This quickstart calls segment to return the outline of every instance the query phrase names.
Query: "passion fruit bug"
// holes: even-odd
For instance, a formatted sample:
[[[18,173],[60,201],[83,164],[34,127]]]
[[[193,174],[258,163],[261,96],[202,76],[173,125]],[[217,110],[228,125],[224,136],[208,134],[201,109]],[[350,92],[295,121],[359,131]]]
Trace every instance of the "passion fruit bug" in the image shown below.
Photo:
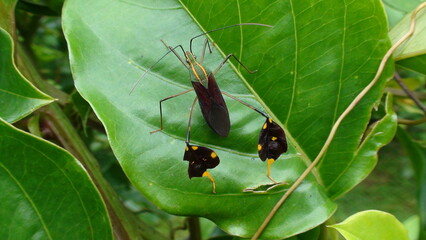
[[[266,119],[261,128],[257,147],[259,156],[262,161],[267,161],[267,177],[275,183],[275,181],[270,175],[271,164],[283,153],[287,151],[287,143],[284,130],[265,113],[229,94],[221,91],[216,81],[214,76],[229,59],[233,58],[246,70],[251,74],[257,71],[251,71],[236,57],[232,53],[227,55],[217,68],[213,71],[203,65],[204,56],[207,46],[211,54],[212,48],[207,37],[204,43],[201,55],[198,61],[192,50],[192,41],[197,38],[213,32],[237,26],[250,25],[254,25],[266,27],[273,27],[269,25],[257,23],[241,23],[220,28],[203,33],[190,39],[190,51],[185,51],[181,44],[174,47],[169,46],[162,40],[163,44],[169,49],[159,60],[149,67],[135,84],[130,92],[130,95],[143,77],[160,61],[171,52],[175,55],[189,72],[191,84],[193,88],[171,96],[161,99],[159,103],[160,107],[160,128],[151,132],[154,133],[163,130],[163,124],[162,103],[167,100],[177,97],[195,90],[196,96],[192,105],[188,122],[185,150],[183,160],[188,161],[188,174],[189,178],[196,177],[207,177],[211,180],[213,193],[217,192],[214,179],[207,170],[214,168],[220,163],[218,155],[212,150],[206,147],[193,145],[190,144],[190,127],[194,107],[198,101],[204,118],[208,125],[214,132],[223,137],[228,136],[230,129],[230,124],[229,113],[223,95],[225,95],[233,99],[259,113]],[[177,53],[176,49],[180,49],[183,53],[184,59]]]

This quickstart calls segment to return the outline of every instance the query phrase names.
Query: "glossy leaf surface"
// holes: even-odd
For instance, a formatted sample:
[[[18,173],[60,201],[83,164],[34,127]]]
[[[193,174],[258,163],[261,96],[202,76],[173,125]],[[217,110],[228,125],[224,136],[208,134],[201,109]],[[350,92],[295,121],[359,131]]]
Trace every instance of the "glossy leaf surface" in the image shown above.
[[[156,62],[167,50],[159,39],[163,39],[170,46],[181,44],[186,50],[190,38],[205,31],[241,22],[255,22],[273,25],[273,28],[246,25],[210,34],[216,47],[212,54],[207,54],[203,64],[214,70],[228,53],[234,53],[248,68],[258,70],[257,74],[249,74],[237,64],[226,64],[215,77],[221,89],[265,110],[279,124],[285,128],[289,143],[289,151],[281,156],[272,166],[272,176],[277,180],[292,183],[314,158],[323,144],[333,123],[361,89],[373,78],[381,58],[389,46],[385,16],[380,1],[358,1],[345,4],[340,1],[244,1],[240,2],[220,1],[118,1],[114,2],[73,0],[66,3],[63,13],[65,34],[69,45],[72,69],[78,90],[91,105],[105,126],[114,151],[127,175],[142,193],[164,210],[178,215],[198,215],[211,219],[228,233],[245,237],[251,236],[286,189],[286,185],[266,194],[242,193],[243,189],[270,182],[266,177],[266,164],[259,160],[257,154],[257,139],[264,120],[262,116],[225,96],[231,119],[231,130],[228,138],[221,138],[208,128],[197,106],[191,128],[191,143],[212,148],[221,159],[221,164],[210,172],[215,179],[217,195],[211,194],[211,186],[208,178],[187,178],[187,162],[182,161],[189,109],[194,97],[192,92],[163,103],[164,131],[153,134],[148,134],[159,127],[158,100],[191,88],[188,72],[172,54],[163,59],[142,79],[141,83],[130,96],[129,91],[146,69]],[[318,182],[328,185],[337,182],[342,171],[357,171],[350,164],[367,124],[373,104],[380,98],[387,72],[381,81],[345,121],[316,175],[309,176],[278,212],[262,237],[283,238],[309,230],[324,222],[336,209]],[[350,185],[335,184],[329,192],[345,192],[357,182]],[[194,53],[200,57],[203,38],[194,40]]]
[[[1,191],[0,198],[0,239],[112,239],[111,227],[106,210],[99,193],[82,167],[71,155],[62,149],[48,142],[17,129],[0,119],[0,187]]]
[[[388,213],[380,211],[374,210],[369,210],[360,212],[353,215],[341,223],[330,226],[336,229],[344,236],[346,240],[368,240],[372,239],[377,240],[390,240],[388,239],[409,240],[408,232],[402,223],[397,220],[394,216]]]
[[[0,107],[0,117],[9,122],[13,123],[21,119],[37,109],[38,108],[53,101],[53,99],[41,92],[25,79],[15,66],[13,59],[14,45],[11,37],[4,29],[0,28]]]
[[[340,176],[336,180],[336,181],[328,186],[329,193],[331,197],[336,198],[354,187],[361,181],[366,178],[376,165],[378,157],[377,154],[378,150],[392,140],[396,132],[397,124],[397,117],[393,109],[393,99],[392,95],[387,95],[385,102],[385,115],[380,119],[370,125],[351,161],[348,164],[348,168],[341,172]]]

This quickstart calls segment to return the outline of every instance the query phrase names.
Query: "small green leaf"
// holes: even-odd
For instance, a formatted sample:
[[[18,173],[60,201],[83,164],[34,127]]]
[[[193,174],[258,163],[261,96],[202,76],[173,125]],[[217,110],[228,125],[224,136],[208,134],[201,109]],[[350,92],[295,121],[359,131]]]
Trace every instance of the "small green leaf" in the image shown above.
[[[0,187],[1,191],[0,198],[0,239],[112,239],[111,227],[106,209],[99,193],[86,172],[76,159],[62,149],[48,142],[17,129],[0,119]]]
[[[374,210],[369,210],[354,214],[341,223],[328,226],[336,229],[344,236],[346,240],[389,240],[393,239],[404,240],[409,240],[408,233],[403,224],[397,220],[394,216],[388,213],[380,211]]]
[[[4,29],[0,28],[0,107],[0,117],[11,123],[16,122],[34,111],[38,108],[47,104],[54,100],[38,90],[20,74],[13,61],[13,42],[11,37]]]
[[[408,231],[410,240],[419,240],[420,226],[420,220],[418,216],[417,215],[413,215],[404,221],[403,223],[405,227]]]
[[[30,133],[38,137],[42,138],[42,134],[40,130],[40,114],[35,114],[35,115],[31,117],[28,121],[28,122],[27,126]]]
[[[403,67],[423,74],[426,75],[426,54],[425,54],[417,56],[401,60],[400,59],[397,63],[398,65]]]
[[[416,22],[416,26],[415,30],[414,35],[409,38],[404,44],[397,48],[394,54],[394,58],[396,59],[398,64],[404,67],[421,73],[426,74],[426,10],[424,9],[417,13]],[[410,22],[412,13],[408,13],[390,32],[389,35],[393,43],[397,42],[400,38],[408,32],[410,27]]]
[[[409,39],[394,52],[394,56],[396,60],[400,60],[413,57],[420,55],[426,54],[426,43],[424,40],[426,37],[426,30],[425,32],[426,24],[426,10],[422,9],[417,13],[416,20],[416,26],[415,31],[413,36]],[[409,31],[412,13],[408,13],[395,27],[391,29],[390,34],[391,41],[394,43],[398,41],[399,39]]]

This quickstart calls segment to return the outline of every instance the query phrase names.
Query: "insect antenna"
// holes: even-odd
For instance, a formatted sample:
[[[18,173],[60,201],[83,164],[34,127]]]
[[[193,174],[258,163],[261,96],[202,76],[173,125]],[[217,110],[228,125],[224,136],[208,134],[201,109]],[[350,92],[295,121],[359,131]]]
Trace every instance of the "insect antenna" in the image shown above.
[[[136,88],[139,84],[140,82],[151,69],[159,62],[171,52],[172,52],[179,57],[176,52],[175,49],[177,48],[181,48],[182,51],[185,55],[185,51],[184,51],[182,46],[180,45],[178,45],[173,48],[169,46],[166,45],[166,46],[169,50],[159,59],[144,72],[140,78],[136,81],[131,90],[129,93],[130,96],[132,93]],[[165,44],[163,41],[162,42]]]
[[[192,54],[192,41],[197,38],[213,32],[229,28],[237,26],[252,25],[268,27],[273,27],[273,26],[265,24],[257,23],[239,23],[241,24],[236,24],[227,26],[212,30],[206,32],[196,36],[190,39],[190,51]]]

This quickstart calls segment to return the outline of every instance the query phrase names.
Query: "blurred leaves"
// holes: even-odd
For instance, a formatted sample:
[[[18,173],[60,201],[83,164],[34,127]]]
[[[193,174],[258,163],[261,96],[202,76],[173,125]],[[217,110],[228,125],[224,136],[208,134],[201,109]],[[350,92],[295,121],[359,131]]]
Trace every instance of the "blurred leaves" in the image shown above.
[[[426,149],[418,144],[417,142],[413,141],[406,131],[401,128],[398,128],[397,137],[400,143],[404,148],[410,159],[412,164],[412,166],[416,175],[417,185],[418,193],[417,191],[418,201],[418,208],[420,219],[420,232],[419,239],[422,239],[426,237]]]
[[[416,6],[420,4],[424,0],[382,0],[384,4],[388,19],[390,28],[394,27],[405,15],[410,13]]]
[[[417,14],[416,21],[416,26],[414,35],[395,51],[394,56],[398,64],[404,67],[418,72],[426,75],[426,30],[426,10],[424,9]],[[409,28],[411,17],[411,13],[409,13],[390,31],[389,35],[393,43],[399,40],[403,35],[407,33]]]
[[[23,0],[18,1],[16,8],[29,12],[33,14],[47,16],[59,16],[58,12],[56,12],[49,7],[45,5],[29,1]]]
[[[415,215],[411,217],[404,221],[404,225],[407,230],[408,230],[409,238],[411,240],[416,240],[420,239],[419,236],[420,224],[420,220],[418,216]]]

